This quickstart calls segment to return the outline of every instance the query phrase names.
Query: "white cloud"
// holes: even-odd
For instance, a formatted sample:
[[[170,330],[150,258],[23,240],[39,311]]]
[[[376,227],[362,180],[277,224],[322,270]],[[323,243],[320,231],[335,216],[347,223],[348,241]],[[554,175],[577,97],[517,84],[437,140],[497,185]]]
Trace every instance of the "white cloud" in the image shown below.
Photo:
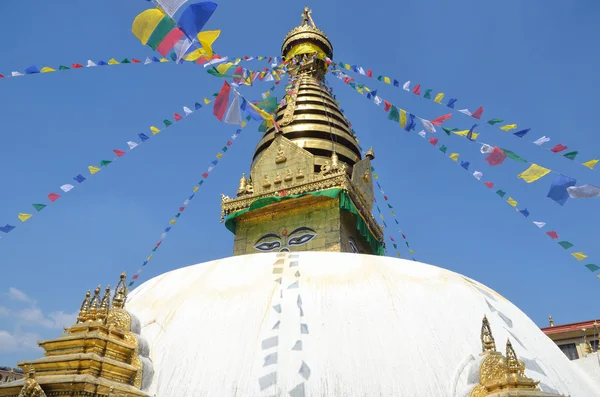
[[[3,306],[0,306],[0,317],[7,316],[9,313],[10,312],[9,309]]]
[[[20,332],[13,334],[5,330],[0,330],[0,351],[5,352],[12,352],[20,350],[28,350],[32,349],[41,350],[37,344],[37,341],[41,338],[38,334],[27,332]]]
[[[23,292],[13,287],[10,287],[9,290],[8,294],[11,300],[26,302],[30,303],[35,304],[35,300],[34,300],[26,294]]]
[[[31,307],[20,310],[17,314],[19,319],[27,323],[38,325],[48,328],[61,328],[70,326],[74,324],[77,316],[78,312],[72,313],[66,313],[62,311],[52,312],[46,317],[38,307]]]
[[[75,324],[77,316],[80,313],[77,311],[73,313],[66,313],[62,311],[52,312],[47,316],[54,322],[54,328],[61,328],[70,327]]]

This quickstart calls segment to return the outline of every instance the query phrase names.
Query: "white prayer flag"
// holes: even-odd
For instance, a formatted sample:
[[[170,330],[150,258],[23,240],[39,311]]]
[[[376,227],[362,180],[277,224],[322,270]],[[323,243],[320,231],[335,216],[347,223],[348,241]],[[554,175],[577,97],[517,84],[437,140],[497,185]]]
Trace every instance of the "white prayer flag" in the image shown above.
[[[151,59],[148,57],[147,56],[145,62],[144,60],[144,65],[146,65],[152,63]]]
[[[535,144],[539,146],[540,146],[545,143],[550,141],[551,139],[545,136],[542,136],[542,137],[533,142]]]
[[[224,122],[230,124],[240,124],[241,126],[242,121],[242,117],[240,107],[239,98],[239,94],[236,92],[234,92],[234,98],[231,103],[229,109],[228,109],[225,117]]]
[[[476,171],[473,174],[473,176],[478,180],[480,180],[481,179],[483,175],[482,172]]]
[[[193,113],[193,111],[187,107],[185,106],[184,105],[183,109],[186,116],[192,113]]]
[[[362,67],[358,67],[358,70],[359,74],[363,75],[367,75],[366,74],[363,68]]]
[[[382,103],[382,99],[380,97],[376,96],[375,95],[374,100],[375,104],[380,105]]]
[[[96,63],[92,62],[94,61],[88,60],[87,63],[86,67],[93,67],[97,66]]]
[[[127,143],[130,150],[132,150],[139,145],[137,143],[132,141],[128,141]]]
[[[13,78],[14,77],[23,76],[23,74],[17,71],[13,71],[11,74]]]
[[[533,221],[534,224],[539,228],[541,228],[545,226],[546,224],[545,222]]]
[[[270,72],[265,76],[264,81],[273,81],[274,79],[271,73]]]
[[[426,138],[426,132],[423,130],[419,132],[418,135],[419,135],[424,138]]]
[[[227,55],[226,57],[218,58],[210,61],[204,64],[204,68],[214,65],[224,62],[228,60],[228,59]]]
[[[162,233],[160,236],[160,239],[164,239],[166,237],[166,233]]]
[[[571,198],[589,198],[600,197],[600,188],[592,185],[587,184],[585,185],[568,187],[567,190]]]
[[[457,111],[460,112],[469,116],[471,116],[472,115],[470,111],[467,109],[461,109]]]
[[[207,171],[207,172],[211,173],[214,168],[214,166],[210,166]]]
[[[187,206],[189,204],[190,200],[188,199],[187,199],[183,202],[184,206]]]
[[[405,82],[403,86],[403,90],[408,91],[410,90],[410,83],[412,82],[408,81],[406,82]]]
[[[429,132],[432,133],[436,132],[436,130],[434,126],[429,120],[421,119],[420,118],[421,124],[422,122],[424,128]]]
[[[192,45],[194,43],[189,39],[185,38],[176,43],[173,49],[176,55],[176,62],[180,62],[182,58],[186,55],[186,53]]]
[[[165,13],[172,17],[182,5],[186,3],[189,0],[156,0],[156,3],[158,3]]]
[[[487,144],[483,144],[480,150],[480,151],[482,154],[491,153],[493,151],[493,147]]]
[[[63,185],[59,188],[65,192],[69,192],[70,190],[74,188],[74,186],[70,184],[67,184]]]

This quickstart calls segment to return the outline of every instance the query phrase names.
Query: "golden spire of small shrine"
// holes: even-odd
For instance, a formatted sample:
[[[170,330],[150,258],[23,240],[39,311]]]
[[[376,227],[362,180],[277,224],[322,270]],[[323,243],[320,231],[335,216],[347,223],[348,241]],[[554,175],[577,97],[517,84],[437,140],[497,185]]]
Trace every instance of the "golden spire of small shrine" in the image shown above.
[[[90,308],[91,298],[91,292],[92,291],[88,290],[84,299],[80,307],[80,310],[77,319],[77,323],[82,323],[86,321],[87,321],[89,308]]]
[[[481,337],[480,335],[481,340],[483,353],[496,351],[495,341],[493,337],[490,325],[488,320],[485,314],[482,321],[481,332]]]
[[[94,295],[91,301],[90,306],[88,313],[88,320],[94,321],[97,319],[98,309],[99,309],[101,305],[101,301],[100,296],[101,287],[102,286],[98,285],[94,292]]]
[[[115,289],[115,292],[113,298],[113,308],[123,309],[124,307],[127,296],[126,279],[126,273],[124,272],[120,275],[120,279]]]
[[[110,307],[110,295],[111,291],[110,288],[110,284],[106,286],[104,295],[102,299],[100,307],[97,313],[97,319],[100,321],[105,322],[106,318],[107,318]]]

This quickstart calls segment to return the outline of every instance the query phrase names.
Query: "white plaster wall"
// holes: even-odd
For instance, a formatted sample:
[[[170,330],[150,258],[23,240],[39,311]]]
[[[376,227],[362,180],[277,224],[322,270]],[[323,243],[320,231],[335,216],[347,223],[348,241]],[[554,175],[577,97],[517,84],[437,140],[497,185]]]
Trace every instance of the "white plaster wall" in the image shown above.
[[[157,277],[143,284],[131,293],[126,307],[141,319],[143,336],[149,343],[155,372],[149,392],[159,397],[242,397],[267,396],[316,397],[414,396],[441,397],[457,396],[469,384],[467,374],[473,361],[469,356],[478,357],[481,348],[479,336],[482,316],[488,315],[499,351],[504,351],[506,339],[510,337],[517,355],[526,362],[528,376],[540,381],[543,389],[577,397],[592,397],[600,394],[590,381],[523,312],[492,290],[458,274],[426,264],[387,257],[340,253],[301,252],[282,254],[260,254],[232,257],[179,269]]]

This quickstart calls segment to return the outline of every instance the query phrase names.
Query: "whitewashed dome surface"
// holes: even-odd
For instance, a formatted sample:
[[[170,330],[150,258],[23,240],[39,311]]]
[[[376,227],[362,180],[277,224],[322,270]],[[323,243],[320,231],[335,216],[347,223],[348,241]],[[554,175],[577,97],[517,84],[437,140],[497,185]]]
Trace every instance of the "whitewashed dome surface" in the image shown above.
[[[524,313],[500,295],[479,283],[453,272],[422,263],[387,257],[343,253],[301,252],[259,254],[231,257],[178,269],[149,280],[131,293],[126,308],[140,318],[143,337],[148,341],[155,371],[149,393],[158,397],[252,397],[257,396],[326,397],[404,396],[463,397],[470,390],[481,350],[480,333],[482,316],[487,314],[499,350],[503,352],[506,339],[510,338],[517,355],[525,362],[527,376],[540,381],[541,390],[577,397],[599,396],[600,389],[557,348]]]

